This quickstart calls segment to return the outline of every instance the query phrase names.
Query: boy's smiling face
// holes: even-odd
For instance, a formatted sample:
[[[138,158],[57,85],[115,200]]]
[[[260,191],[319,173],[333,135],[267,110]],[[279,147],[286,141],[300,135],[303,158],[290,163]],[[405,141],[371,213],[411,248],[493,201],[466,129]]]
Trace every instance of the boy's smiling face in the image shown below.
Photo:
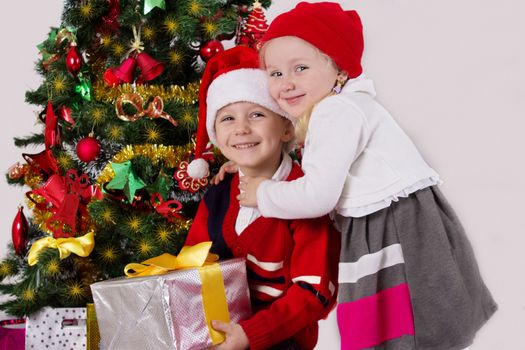
[[[284,144],[294,139],[293,126],[289,120],[257,104],[246,102],[238,102],[227,105],[218,111],[215,121],[215,129],[217,145],[225,157],[235,162],[244,174],[250,176],[263,176],[271,178],[279,166]]]

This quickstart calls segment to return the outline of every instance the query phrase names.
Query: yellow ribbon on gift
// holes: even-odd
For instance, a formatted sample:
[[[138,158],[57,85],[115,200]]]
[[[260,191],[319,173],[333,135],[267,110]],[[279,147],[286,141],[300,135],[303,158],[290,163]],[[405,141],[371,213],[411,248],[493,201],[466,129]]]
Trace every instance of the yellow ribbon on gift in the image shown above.
[[[67,258],[72,253],[73,253],[81,257],[85,257],[89,256],[93,249],[95,244],[94,239],[94,232],[91,231],[80,237],[76,237],[60,238],[56,239],[51,237],[45,237],[34,242],[32,245],[28,254],[28,264],[31,266],[35,265],[38,261],[38,255],[43,249],[50,248],[58,249],[60,260]]]
[[[189,268],[197,268],[199,273],[202,285],[201,291],[204,313],[211,340],[214,345],[221,343],[225,340],[224,333],[215,330],[211,325],[211,320],[218,320],[229,323],[230,321],[223,279],[220,266],[217,262],[218,256],[209,252],[213,242],[206,241],[192,246],[184,246],[177,256],[166,253],[161,255],[147,260],[141,263],[131,263],[126,265],[124,269],[126,276],[133,277],[147,276],[164,274],[170,271]]]

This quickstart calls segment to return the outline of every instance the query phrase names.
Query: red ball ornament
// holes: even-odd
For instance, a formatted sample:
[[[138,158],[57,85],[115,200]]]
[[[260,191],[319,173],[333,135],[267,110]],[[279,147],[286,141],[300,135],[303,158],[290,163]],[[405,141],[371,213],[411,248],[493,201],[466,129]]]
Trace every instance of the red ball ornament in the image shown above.
[[[66,56],[66,67],[69,72],[74,76],[76,76],[80,71],[82,64],[82,60],[76,44],[77,43],[72,43]]]
[[[217,54],[225,50],[222,44],[219,40],[212,40],[203,44],[200,49],[199,53],[201,58],[206,62],[211,58]]]
[[[26,246],[28,238],[28,223],[26,218],[23,212],[23,207],[19,205],[18,212],[14,219],[12,226],[12,240],[15,251],[18,256],[23,256],[26,252]]]
[[[94,160],[98,157],[101,148],[98,140],[91,134],[88,137],[84,138],[77,143],[76,149],[76,153],[79,159],[84,162],[88,163]]]

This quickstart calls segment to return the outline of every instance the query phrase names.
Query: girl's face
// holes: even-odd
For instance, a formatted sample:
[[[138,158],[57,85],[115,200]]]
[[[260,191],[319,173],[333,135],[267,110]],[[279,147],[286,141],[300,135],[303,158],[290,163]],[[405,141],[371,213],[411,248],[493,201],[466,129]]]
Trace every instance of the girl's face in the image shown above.
[[[217,145],[225,157],[233,161],[238,165],[245,175],[252,176],[261,176],[272,177],[279,165],[282,151],[285,144],[293,139],[293,125],[289,120],[257,104],[246,102],[236,102],[222,108],[218,111],[215,122],[215,129],[217,141]]]
[[[305,41],[296,37],[287,36],[270,40],[264,47],[264,57],[265,69],[269,77],[269,87],[271,96],[276,100],[281,108],[294,118],[298,118],[315,104],[328,95],[334,86],[338,74],[338,70],[333,63],[316,48]]]

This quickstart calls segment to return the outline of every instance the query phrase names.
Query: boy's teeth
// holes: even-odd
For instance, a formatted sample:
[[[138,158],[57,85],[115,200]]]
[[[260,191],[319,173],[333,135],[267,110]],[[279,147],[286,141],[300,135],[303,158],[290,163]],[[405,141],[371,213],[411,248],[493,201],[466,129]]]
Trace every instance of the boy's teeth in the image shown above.
[[[249,144],[241,144],[233,146],[236,148],[242,148],[240,149],[248,148],[252,147],[256,145],[256,143],[251,143]]]

